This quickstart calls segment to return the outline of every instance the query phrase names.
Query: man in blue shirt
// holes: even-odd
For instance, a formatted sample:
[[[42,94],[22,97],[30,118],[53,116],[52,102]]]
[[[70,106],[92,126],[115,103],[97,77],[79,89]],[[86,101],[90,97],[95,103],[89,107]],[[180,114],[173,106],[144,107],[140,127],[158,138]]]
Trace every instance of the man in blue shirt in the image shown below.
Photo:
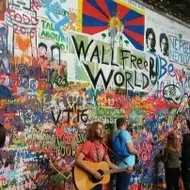
[[[128,152],[132,155],[130,155],[123,160],[116,160],[116,165],[120,167],[121,168],[133,167],[135,164],[135,155],[138,157],[139,154],[137,150],[133,147],[133,143],[132,138],[130,134],[127,130],[128,126],[125,118],[118,118],[116,122],[117,126],[117,130],[114,135],[115,138],[118,134],[126,143],[126,145]],[[117,176],[116,186],[116,190],[128,190],[128,188],[130,181],[131,174],[126,172],[121,172],[123,173],[118,173]]]

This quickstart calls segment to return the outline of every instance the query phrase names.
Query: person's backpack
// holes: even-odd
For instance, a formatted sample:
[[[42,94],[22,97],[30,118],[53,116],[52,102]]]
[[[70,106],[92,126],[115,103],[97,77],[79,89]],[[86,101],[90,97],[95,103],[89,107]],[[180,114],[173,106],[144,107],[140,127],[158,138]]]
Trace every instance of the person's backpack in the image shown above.
[[[116,135],[113,139],[112,144],[112,148],[116,155],[117,155],[116,157],[117,161],[119,159],[123,159],[129,156],[130,154],[127,149],[126,145],[126,141],[125,143],[124,139],[122,139],[121,135],[122,131],[120,131],[119,134]]]

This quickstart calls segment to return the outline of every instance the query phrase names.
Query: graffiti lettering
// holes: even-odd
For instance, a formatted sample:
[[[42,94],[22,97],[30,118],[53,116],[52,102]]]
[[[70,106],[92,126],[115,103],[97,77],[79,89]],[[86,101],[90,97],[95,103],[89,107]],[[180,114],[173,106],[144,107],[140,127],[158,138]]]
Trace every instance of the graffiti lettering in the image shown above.
[[[2,61],[4,60],[0,60],[0,73],[3,74],[8,74],[8,70],[7,70],[4,62]]]
[[[181,95],[180,88],[179,88],[175,85],[170,84],[170,85],[165,86],[163,91],[163,95],[165,99],[170,100],[171,100],[175,103],[178,103],[180,99]]]
[[[111,109],[97,106],[96,108],[93,108],[91,114],[89,114],[89,117],[90,119],[94,117],[92,116],[95,116],[99,118],[110,118],[114,119],[112,118],[117,118],[121,117],[122,113],[122,110]]]
[[[145,60],[132,54],[129,50],[118,49],[120,53],[118,55],[120,59],[118,62],[122,64],[114,64],[114,57],[116,57],[112,48],[102,44],[100,48],[98,45],[93,46],[95,42],[92,38],[87,46],[84,45],[84,40],[76,41],[76,37],[72,34],[72,38],[75,50],[78,57],[79,61],[83,63],[84,68],[89,78],[93,88],[97,88],[98,83],[101,77],[106,91],[113,81],[113,84],[117,87],[128,89],[132,89],[137,88],[144,91],[152,84],[153,86],[156,82],[157,78],[157,68],[156,63],[152,57],[149,57],[149,61],[145,56]],[[107,71],[103,71],[101,67],[95,71],[98,73],[94,77],[94,71],[90,70],[92,62],[95,64],[101,64],[113,66],[111,68],[109,67]],[[111,50],[111,58],[109,55],[109,60],[105,60],[104,52],[107,47],[107,51]],[[107,80],[106,76],[107,74]]]
[[[13,28],[15,33],[27,34],[31,36],[32,37],[34,37],[34,35],[36,32],[36,27],[38,23],[38,21],[34,12],[30,11],[31,10],[22,9],[23,13],[20,14],[15,6],[16,5],[9,5],[9,8],[5,14],[6,21],[9,26]]]
[[[47,77],[48,76],[43,76],[41,68],[37,67],[29,66],[28,68],[27,66],[23,64],[19,64],[18,67],[18,74],[19,76],[23,76],[25,77],[27,76],[29,78],[35,78],[37,80],[46,80]],[[52,71],[48,69],[47,71],[47,75],[48,75],[49,71],[50,72]]]
[[[69,124],[72,120],[74,122],[75,118],[76,120],[75,122],[86,122],[88,121],[88,117],[87,113],[86,113],[88,109],[83,109],[83,110],[76,108],[78,109],[71,108],[67,108],[69,109],[59,110],[59,112],[56,119],[55,118],[55,114],[53,110],[52,112],[52,116],[55,123],[59,123],[58,122],[60,118],[61,114],[66,113],[67,113],[67,121]]]
[[[10,18],[12,21],[16,21],[17,23],[24,24],[37,25],[38,23],[38,22],[37,18],[36,18],[32,16],[30,17],[28,16],[24,13],[23,13],[20,15],[19,13],[12,9],[8,9],[7,12],[10,17]]]
[[[58,33],[56,32],[54,28],[54,24],[45,20],[41,20],[42,30],[40,34],[41,37],[44,38],[53,40],[59,44],[59,48],[65,50],[66,46],[66,44],[64,44],[62,39]],[[66,37],[65,42],[67,39]]]
[[[46,8],[45,12],[47,15],[49,19],[52,23],[55,23],[55,29],[59,34],[64,42],[65,38],[65,35],[63,34],[62,27],[70,22],[70,20],[68,16],[64,16],[64,17],[59,15],[59,13],[67,12],[66,10],[62,8],[60,3],[58,2],[53,2],[52,4],[52,0],[46,0],[45,3],[45,4],[39,0],[39,2],[42,6]],[[58,20],[60,21],[57,21]]]
[[[158,56],[159,57],[159,61],[160,65],[158,69],[158,73],[159,79],[163,77],[164,75],[168,73],[171,77],[174,77],[175,75],[174,71],[174,67],[173,64],[170,63],[168,64],[167,60],[162,57]]]
[[[56,144],[57,146],[55,148],[56,154],[61,156],[62,157],[74,157],[76,153],[74,152],[76,151],[75,148],[70,147],[72,146],[64,146],[64,144],[58,139],[56,140]]]
[[[110,65],[119,67],[119,65],[114,63],[114,51],[111,47],[110,49],[111,51],[111,55],[112,55],[110,60],[108,61],[110,62],[105,61],[104,58],[105,47],[103,44],[101,47],[101,51],[100,48],[97,46],[99,45],[96,45],[91,55],[90,57],[89,55],[89,62],[92,62],[94,59],[97,60],[97,63],[101,63],[107,65],[112,64]],[[95,40],[91,40],[88,45],[85,51],[84,44],[84,43],[82,40],[80,43],[79,48],[77,42],[74,36],[72,36],[72,38],[77,55],[79,60],[81,61],[81,55],[85,56],[84,57],[84,61],[87,61],[87,56],[90,48],[94,41]],[[101,60],[100,57],[100,52],[102,52],[101,55]],[[95,56],[96,58],[96,59],[94,58]]]
[[[23,78],[20,77],[18,84],[19,87],[29,88],[33,90],[34,92],[36,90],[38,86],[37,85],[37,81],[33,79],[29,79],[28,77],[21,77]]]
[[[77,144],[81,144],[85,142],[86,138],[86,134],[81,132],[78,132],[77,135],[76,140]]]
[[[48,72],[49,77],[48,75],[47,79],[48,77],[48,81],[51,85],[56,84],[58,86],[64,86],[64,87],[68,85],[67,79],[65,76],[65,78],[59,75],[57,71],[53,69],[50,73]]]
[[[150,82],[148,77],[146,74],[142,73],[139,75],[138,76],[137,71],[125,71],[127,72],[119,71],[115,71],[113,68],[109,73],[109,75],[106,81],[104,74],[104,73],[102,69],[99,70],[95,78],[94,78],[89,66],[85,64],[83,64],[85,69],[86,70],[92,84],[93,88],[97,88],[98,81],[99,81],[101,75],[101,79],[102,78],[105,90],[109,87],[110,82],[113,78],[114,84],[117,86],[115,87],[120,87],[125,86],[126,91],[127,90],[130,89],[134,89],[135,87],[140,88],[143,90],[147,88],[149,86]]]
[[[169,58],[172,61],[182,64],[189,65],[190,63],[190,42],[177,38],[173,36],[169,36],[170,49]]]

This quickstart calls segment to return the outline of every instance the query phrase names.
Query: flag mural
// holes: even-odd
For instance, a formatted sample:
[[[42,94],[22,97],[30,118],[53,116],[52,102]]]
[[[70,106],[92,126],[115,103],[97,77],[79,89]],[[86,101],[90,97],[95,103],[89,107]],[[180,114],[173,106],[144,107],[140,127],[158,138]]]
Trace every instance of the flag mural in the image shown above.
[[[144,16],[144,12],[142,11],[137,12],[129,6],[128,5],[121,2],[105,0],[106,1],[99,1],[91,0],[87,1],[85,0],[81,2],[82,4],[82,20],[81,18],[82,26],[82,33],[93,34],[91,35],[101,32],[105,30],[115,30],[116,33],[121,32],[123,36],[127,38],[132,44],[136,49],[143,50],[144,48],[144,23],[145,25]]]

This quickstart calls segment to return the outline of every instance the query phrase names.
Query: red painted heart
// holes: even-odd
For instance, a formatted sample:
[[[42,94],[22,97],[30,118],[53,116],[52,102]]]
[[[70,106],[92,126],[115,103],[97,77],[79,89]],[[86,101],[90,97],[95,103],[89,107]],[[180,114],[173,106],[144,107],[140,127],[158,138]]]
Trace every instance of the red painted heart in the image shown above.
[[[55,133],[58,138],[59,136],[60,140],[62,138],[64,134],[64,130],[62,128],[58,128],[57,130],[56,128],[56,133]]]

